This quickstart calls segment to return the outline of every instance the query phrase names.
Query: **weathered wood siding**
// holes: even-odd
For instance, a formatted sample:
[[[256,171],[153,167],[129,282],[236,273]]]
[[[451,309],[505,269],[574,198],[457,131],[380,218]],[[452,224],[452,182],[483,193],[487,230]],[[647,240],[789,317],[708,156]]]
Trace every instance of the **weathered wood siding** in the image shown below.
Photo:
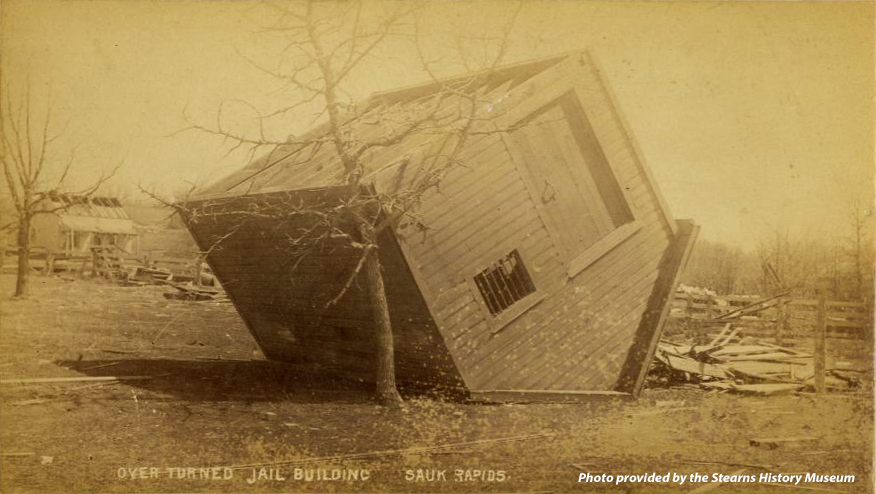
[[[568,256],[550,222],[537,191],[537,180],[513,141],[513,133],[484,135],[470,143],[463,156],[466,166],[456,169],[442,183],[439,191],[424,199],[421,209],[428,233],[408,232],[400,239],[455,362],[470,390],[613,390],[656,280],[661,257],[673,233],[655,191],[596,69],[584,55],[570,58],[518,88],[517,93],[547,106],[573,89],[634,215],[638,229],[573,277],[568,275]],[[495,322],[470,280],[480,271],[515,248],[520,253],[542,299],[505,326]],[[533,147],[527,153],[549,160],[553,149]]]
[[[289,204],[309,204],[308,209],[329,208],[341,196],[336,190],[265,194],[191,204],[186,220],[200,248],[209,252],[207,259],[264,353],[271,359],[299,362],[354,378],[373,379],[374,331],[364,286],[355,283],[335,305],[326,306],[340,291],[358,261],[360,251],[351,248],[348,239],[325,240],[303,257],[296,252],[292,240],[301,235],[301,229],[311,228],[314,222],[305,215],[289,215]],[[399,382],[460,386],[461,382],[393,236],[387,232],[380,239],[380,253],[394,333]]]

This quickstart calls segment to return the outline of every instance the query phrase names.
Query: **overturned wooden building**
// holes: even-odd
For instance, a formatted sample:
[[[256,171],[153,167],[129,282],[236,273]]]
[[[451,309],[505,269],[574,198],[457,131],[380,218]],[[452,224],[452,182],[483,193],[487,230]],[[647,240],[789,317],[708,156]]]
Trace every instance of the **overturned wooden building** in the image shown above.
[[[379,93],[362,104],[345,132],[364,138],[391,132],[381,117],[391,111],[424,112],[446,88],[477,87],[476,130],[469,133],[456,162],[418,201],[415,220],[382,231],[378,242],[395,342],[397,377],[400,382],[461,387],[477,398],[493,400],[639,394],[674,289],[698,230],[691,222],[673,220],[596,63],[588,51],[575,53],[496,69],[485,73]],[[188,226],[266,356],[371,380],[374,366],[374,330],[365,289],[355,283],[333,304],[361,255],[344,235],[325,235],[325,241],[303,254],[294,244],[314,222],[304,213],[341,207],[351,194],[334,148],[317,138],[326,132],[324,126],[297,142],[279,148],[200,191],[185,206]],[[420,132],[369,150],[363,183],[375,194],[398,189],[399,182],[422,171],[428,143],[443,138],[435,132]],[[452,97],[440,101],[438,115],[454,102]]]

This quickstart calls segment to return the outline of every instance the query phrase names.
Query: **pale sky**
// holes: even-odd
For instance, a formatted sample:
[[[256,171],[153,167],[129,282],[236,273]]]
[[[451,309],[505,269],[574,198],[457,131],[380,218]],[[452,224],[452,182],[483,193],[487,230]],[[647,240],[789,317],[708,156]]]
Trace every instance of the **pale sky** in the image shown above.
[[[621,107],[675,217],[695,219],[702,227],[701,237],[749,247],[771,227],[816,234],[842,234],[848,220],[849,198],[858,197],[872,204],[874,177],[874,8],[873,2],[602,2],[562,1],[525,2],[517,19],[506,58],[509,63],[590,47],[600,60]],[[3,0],[0,32],[0,76],[13,95],[29,76],[34,98],[51,94],[56,118],[70,122],[62,144],[68,149],[78,142],[76,180],[84,181],[124,160],[115,181],[120,188],[152,184],[169,191],[187,182],[208,183],[245,164],[241,154],[227,156],[220,140],[194,131],[167,137],[184,127],[183,110],[194,120],[209,125],[222,101],[243,100],[267,111],[290,102],[272,81],[242,58],[240,53],[264,60],[271,52],[254,32],[252,1],[39,1]],[[512,3],[446,1],[427,4],[426,43],[437,55],[453,39],[466,39],[494,30],[511,16]],[[426,80],[407,44],[392,42],[355,76],[347,91],[357,100],[377,91]],[[301,131],[310,125],[313,110],[290,117],[288,131]],[[226,117],[245,121],[248,112],[233,103]]]

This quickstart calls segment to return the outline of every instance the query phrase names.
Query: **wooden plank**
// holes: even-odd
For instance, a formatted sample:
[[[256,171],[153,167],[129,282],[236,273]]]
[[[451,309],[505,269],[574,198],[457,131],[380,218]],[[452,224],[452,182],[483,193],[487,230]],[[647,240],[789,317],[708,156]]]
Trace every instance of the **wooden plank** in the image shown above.
[[[635,221],[615,229],[612,233],[607,235],[568,262],[567,275],[571,278],[579,274],[587,268],[638,231],[642,226],[641,222]]]
[[[676,291],[680,276],[693,248],[699,228],[690,221],[679,221],[675,241],[667,250],[659,270],[658,280],[654,287],[647,311],[642,318],[637,334],[637,343],[631,347],[626,361],[617,385],[617,390],[629,392],[637,397],[640,391],[670,308],[669,299]]]

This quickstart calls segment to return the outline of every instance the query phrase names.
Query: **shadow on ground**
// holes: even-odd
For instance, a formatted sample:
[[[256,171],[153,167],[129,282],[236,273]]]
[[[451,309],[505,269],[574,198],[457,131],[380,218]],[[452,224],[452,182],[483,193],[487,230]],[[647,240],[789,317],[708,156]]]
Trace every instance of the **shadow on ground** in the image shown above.
[[[63,360],[54,362],[58,365],[91,377],[108,376],[152,376],[148,379],[123,381],[126,385],[188,401],[222,401],[312,403],[362,403],[371,401],[373,384],[342,379],[332,376],[328,373],[307,372],[290,365],[266,361],[215,361],[152,359],[113,359],[109,360]]]

